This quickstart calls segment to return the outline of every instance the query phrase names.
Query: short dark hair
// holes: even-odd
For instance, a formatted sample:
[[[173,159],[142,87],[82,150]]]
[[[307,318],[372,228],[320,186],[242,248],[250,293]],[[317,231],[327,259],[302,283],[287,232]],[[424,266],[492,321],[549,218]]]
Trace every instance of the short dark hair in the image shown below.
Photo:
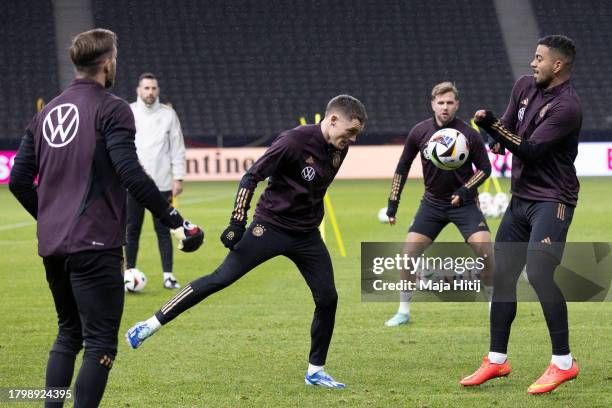
[[[538,45],[543,45],[555,50],[561,54],[565,59],[567,64],[570,65],[572,64],[575,58],[576,52],[576,47],[574,41],[570,38],[564,35],[548,35],[543,37],[538,40]]]
[[[104,59],[112,56],[117,47],[117,37],[115,33],[109,30],[97,28],[79,34],[74,37],[69,49],[70,57],[77,71],[90,75],[95,75],[99,70],[100,64]]]
[[[140,75],[138,79],[138,84],[140,84],[143,79],[147,79],[156,80],[157,82],[157,78],[153,73],[147,72],[145,72]]]
[[[328,115],[332,111],[336,111],[346,116],[351,120],[356,118],[363,126],[367,119],[367,114],[366,109],[362,102],[355,98],[349,95],[338,95],[330,100],[327,105],[325,114]]]

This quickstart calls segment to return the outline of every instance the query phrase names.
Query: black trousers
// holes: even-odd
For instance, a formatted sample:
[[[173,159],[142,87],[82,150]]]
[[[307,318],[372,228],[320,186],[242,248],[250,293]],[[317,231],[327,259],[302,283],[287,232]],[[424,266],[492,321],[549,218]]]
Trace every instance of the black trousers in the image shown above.
[[[491,327],[491,340],[490,351],[506,353],[512,323],[516,314],[516,287],[517,281],[525,265],[529,281],[538,296],[546,321],[551,340],[553,354],[560,355],[570,354],[567,308],[564,296],[554,280],[554,272],[562,257],[565,241],[573,216],[574,208],[558,202],[539,202],[513,197],[498,229],[495,244],[495,257],[494,290],[490,315]]]
[[[71,383],[76,356],[84,346],[83,362],[75,384],[75,407],[97,406],[103,394],[109,371],[117,354],[118,334],[124,303],[124,294],[122,270],[123,257],[121,248],[100,251],[85,251],[65,256],[43,258],[48,283],[54,300],[58,321],[58,334],[50,352],[46,380],[46,387],[68,387]]]
[[[217,269],[211,274],[193,281],[187,285],[157,312],[156,316],[161,323],[165,324],[210,295],[228,286],[262,263],[279,255],[284,255],[293,261],[303,276],[312,293],[315,304],[315,309],[311,329],[311,345],[309,363],[316,365],[324,365],[334,328],[336,307],[338,298],[335,286],[331,258],[318,230],[306,233],[288,232],[255,220],[248,228],[242,238]]]
[[[127,204],[127,231],[125,251],[127,268],[135,268],[136,264],[139,247],[139,241],[145,212],[145,208],[128,193]],[[173,272],[173,252],[172,241],[169,230],[158,218],[153,216],[154,229],[156,233],[157,237],[163,272]],[[172,191],[162,191],[161,193],[171,202],[172,197]]]

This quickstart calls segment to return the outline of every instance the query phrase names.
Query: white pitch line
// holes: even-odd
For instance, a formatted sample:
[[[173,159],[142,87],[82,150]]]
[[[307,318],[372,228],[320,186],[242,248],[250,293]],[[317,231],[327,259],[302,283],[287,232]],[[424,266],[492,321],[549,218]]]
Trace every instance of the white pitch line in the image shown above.
[[[36,223],[35,221],[25,221],[27,222],[22,222],[13,224],[5,225],[0,226],[0,231],[15,229],[33,225],[37,224]]]
[[[187,199],[179,201],[179,208],[183,205],[191,205],[206,202],[210,202],[219,200],[235,196],[235,193],[229,194],[226,193],[208,197]],[[27,221],[18,223],[5,225],[0,226],[0,231],[16,229],[37,224],[35,221]]]

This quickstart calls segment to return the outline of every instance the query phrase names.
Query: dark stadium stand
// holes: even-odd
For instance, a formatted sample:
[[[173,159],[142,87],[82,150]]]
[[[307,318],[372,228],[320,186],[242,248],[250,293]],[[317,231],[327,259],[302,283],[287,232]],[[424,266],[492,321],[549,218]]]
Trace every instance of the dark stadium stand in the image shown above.
[[[322,112],[325,101],[338,93],[349,93],[363,100],[370,113],[367,142],[376,142],[376,135],[387,133],[402,135],[413,125],[430,114],[429,91],[434,84],[443,80],[454,80],[463,94],[461,115],[466,117],[478,107],[487,106],[500,111],[504,108],[513,82],[492,2],[486,0],[470,1],[470,7],[441,7],[435,2],[420,2],[367,0],[356,3],[350,0],[321,1],[277,0],[208,1],[186,0],[173,4],[157,1],[94,0],[95,24],[118,32],[120,46],[117,93],[134,101],[137,76],[144,71],[152,71],[159,77],[163,100],[171,101],[179,113],[186,135],[214,144],[218,134],[223,135],[225,145],[241,144],[295,125],[300,116]]]
[[[0,17],[0,47],[2,54],[0,61],[0,93],[2,100],[0,106],[0,132],[1,148],[6,149],[16,148],[23,133],[30,120],[36,112],[36,102],[39,97],[47,101],[59,92],[52,0],[33,0],[31,1],[12,1],[8,4],[2,3]]]
[[[592,0],[581,2],[566,0],[532,0],[533,9],[542,35],[551,34],[566,34],[575,40],[577,48],[577,57],[574,68],[572,80],[582,100],[583,114],[583,129],[612,130],[612,113],[609,106],[609,98],[612,93],[610,78],[612,74],[612,49],[610,43],[610,38],[612,31],[612,2],[605,0]],[[610,140],[609,131],[606,140]]]
[[[359,143],[400,142],[412,125],[430,115],[429,94],[432,85],[443,80],[454,80],[463,95],[459,117],[468,118],[478,107],[488,107],[502,114],[514,81],[493,4],[490,0],[463,1],[453,6],[436,2],[393,0],[333,0],[231,0],[183,0],[173,3],[157,0],[92,0],[95,25],[117,31],[119,38],[118,80],[113,92],[133,102],[137,78],[143,71],[152,71],[160,78],[162,101],[171,102],[178,111],[189,144],[233,146],[268,143],[278,131],[296,125],[301,115],[312,121],[315,113],[324,111],[324,103],[335,94],[349,93],[361,98],[368,108],[371,120]],[[48,100],[59,92],[52,0],[12,1],[3,4],[0,16],[1,78],[0,149],[15,148],[23,131],[35,111],[37,97]],[[577,40],[578,53],[573,80],[584,104],[583,140],[609,140],[612,118],[606,99],[612,90],[608,84],[612,55],[608,42],[612,28],[612,2],[604,0],[578,2],[567,0],[532,0],[533,9],[542,34],[565,33]]]

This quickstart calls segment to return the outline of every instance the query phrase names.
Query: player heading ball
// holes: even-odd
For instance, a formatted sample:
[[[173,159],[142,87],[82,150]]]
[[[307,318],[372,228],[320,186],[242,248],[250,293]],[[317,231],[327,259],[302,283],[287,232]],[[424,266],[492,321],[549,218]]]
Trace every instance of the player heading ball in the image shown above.
[[[366,109],[360,101],[350,95],[338,95],[329,102],[321,124],[301,126],[281,133],[261,158],[254,163],[241,180],[229,224],[220,237],[222,242],[230,251],[221,265],[211,274],[197,279],[189,284],[145,322],[139,322],[127,331],[126,337],[133,348],[139,347],[144,340],[182,313],[212,294],[230,285],[260,264],[279,255],[285,256],[294,262],[313,294],[315,309],[311,329],[311,344],[308,369],[305,378],[305,384],[333,388],[344,388],[344,384],[336,381],[323,370],[334,327],[337,299],[331,259],[318,229],[324,214],[323,198],[346,156],[349,147],[363,130],[367,119]],[[247,214],[254,191],[258,183],[269,177],[269,181],[257,204],[253,222],[247,227]]]

